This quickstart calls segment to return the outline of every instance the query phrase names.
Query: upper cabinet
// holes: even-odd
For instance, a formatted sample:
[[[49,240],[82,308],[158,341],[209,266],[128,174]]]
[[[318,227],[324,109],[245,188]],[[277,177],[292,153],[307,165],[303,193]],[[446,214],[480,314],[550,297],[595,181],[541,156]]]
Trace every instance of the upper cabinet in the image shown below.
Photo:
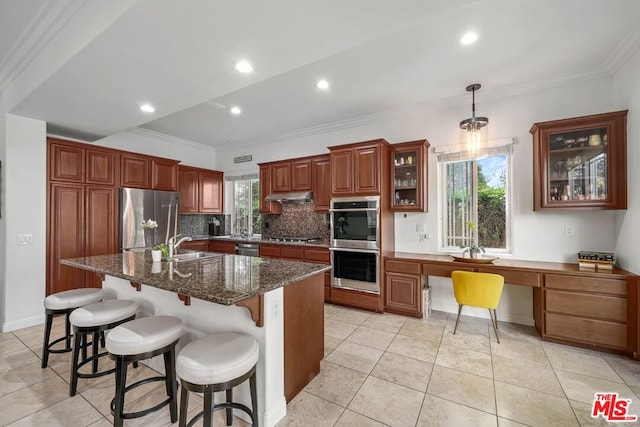
[[[117,184],[117,154],[114,150],[95,148],[88,145],[48,137],[48,157],[49,181],[59,181],[113,186]]]
[[[416,141],[408,142],[393,145],[392,166],[391,164],[392,171],[391,176],[393,180],[391,187],[392,191],[391,198],[391,209],[397,211],[427,212],[428,208],[427,190],[428,174],[428,151],[429,143],[425,140],[420,140]]]
[[[291,161],[291,191],[312,191],[312,161],[309,159],[299,159]]]
[[[380,195],[382,191],[382,183],[386,177],[389,154],[389,144],[384,139],[370,141],[334,147],[330,147],[332,196],[375,195]]]
[[[121,185],[125,187],[146,189],[150,189],[150,166],[151,162],[148,156],[138,155],[131,153],[121,155]]]
[[[534,210],[559,209],[627,209],[626,160],[626,122],[627,110],[615,112],[539,123],[535,123],[529,131],[533,134],[534,160]]]
[[[178,186],[180,194],[180,213],[223,213],[223,173],[219,171],[190,167],[181,165],[178,169],[179,173]]]
[[[329,155],[323,155],[312,160],[312,186],[314,205],[314,210],[320,212],[328,212],[330,207],[331,195],[331,164]]]
[[[179,161],[168,159],[154,158],[152,159],[151,176],[151,188],[154,190],[178,191],[178,165]]]
[[[265,199],[268,195],[272,193],[272,182],[273,164],[261,164],[259,171],[260,195],[260,205],[259,212],[266,214],[280,214],[282,211],[282,206],[280,203],[267,201]]]

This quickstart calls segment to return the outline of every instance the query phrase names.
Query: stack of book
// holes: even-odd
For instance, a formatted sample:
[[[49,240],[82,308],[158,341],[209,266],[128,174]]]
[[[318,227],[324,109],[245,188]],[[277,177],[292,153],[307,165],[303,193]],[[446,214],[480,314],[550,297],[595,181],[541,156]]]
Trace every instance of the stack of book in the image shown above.
[[[603,270],[612,270],[614,265],[616,261],[615,257],[615,253],[605,252],[581,251],[578,254],[578,262],[580,268],[587,268]]]

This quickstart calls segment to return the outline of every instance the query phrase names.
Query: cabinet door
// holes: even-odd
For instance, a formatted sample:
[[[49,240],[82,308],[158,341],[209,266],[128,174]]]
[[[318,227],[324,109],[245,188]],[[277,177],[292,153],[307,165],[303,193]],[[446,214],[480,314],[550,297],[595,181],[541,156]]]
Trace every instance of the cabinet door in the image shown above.
[[[350,149],[342,149],[332,150],[330,155],[331,173],[331,189],[332,195],[352,195],[354,191],[353,180],[353,149],[349,148]]]
[[[208,251],[213,252],[235,254],[235,248],[236,244],[232,241],[221,241],[209,240]]]
[[[387,273],[385,284],[385,310],[393,313],[402,314],[418,317],[422,317],[422,306],[421,295],[420,276],[394,273]]]
[[[79,183],[84,182],[85,170],[85,150],[81,148],[62,144],[49,143],[49,174],[50,180],[60,181],[75,182]]]
[[[278,214],[282,212],[282,205],[277,202],[269,202],[264,200],[266,196],[271,193],[272,177],[272,165],[264,165],[260,167],[260,173],[259,177],[260,185],[260,207],[259,212],[269,214]]]
[[[260,257],[275,258],[280,258],[280,246],[276,245],[262,244],[260,246]]]
[[[205,252],[209,250],[209,241],[207,240],[200,240],[196,241],[191,241],[183,242],[180,246],[180,248],[185,249]]]
[[[86,225],[85,256],[91,256],[111,254],[116,253],[118,249],[117,240],[117,208],[117,189],[114,187],[96,187],[86,187]],[[101,287],[101,280],[99,276],[87,272],[86,277],[86,287]]]
[[[197,170],[185,167],[179,167],[179,187],[180,197],[180,213],[198,213],[198,196],[199,192],[198,189],[199,183]]]
[[[313,190],[314,210],[321,212],[328,212],[330,207],[331,195],[331,164],[328,155],[326,158],[314,160],[313,163]]]
[[[428,204],[427,194],[428,182],[428,151],[429,143],[425,140],[421,140],[397,144],[394,143],[391,170],[391,178],[393,181],[391,187],[391,209],[397,211],[409,211],[426,212]]]
[[[47,295],[66,290],[85,287],[85,271],[83,270],[59,264],[60,259],[81,257],[85,255],[85,244],[84,185],[61,184],[55,183],[50,185],[50,199],[49,224],[47,248],[48,259],[47,272]]]
[[[285,162],[272,165],[272,192],[287,192],[291,191],[290,174],[291,176],[291,166],[289,162]]]
[[[152,159],[152,189],[157,190],[174,191],[178,191],[178,161],[166,159]]]
[[[380,194],[379,171],[380,159],[378,147],[363,147],[354,149],[355,165],[355,181],[354,190],[355,194]]]
[[[223,213],[223,173],[216,171],[205,172],[199,171],[199,212],[204,213]]]
[[[121,185],[124,187],[150,189],[150,161],[148,157],[142,156],[137,156],[129,154],[123,154],[121,157]]]
[[[298,161],[291,161],[291,191],[310,191],[312,188],[312,177],[311,160],[302,160]]]
[[[112,152],[96,150],[86,150],[86,168],[87,174],[86,179],[86,183],[91,184],[105,185],[112,186],[116,186],[116,163],[117,157],[116,153]]]

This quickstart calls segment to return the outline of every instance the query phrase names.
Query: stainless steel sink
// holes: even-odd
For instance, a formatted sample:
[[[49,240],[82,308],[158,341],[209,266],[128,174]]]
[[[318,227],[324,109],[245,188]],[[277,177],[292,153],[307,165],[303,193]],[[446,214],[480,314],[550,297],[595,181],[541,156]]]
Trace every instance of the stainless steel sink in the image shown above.
[[[174,255],[173,261],[177,262],[181,262],[201,260],[219,257],[224,256],[224,254],[203,252],[185,252]]]

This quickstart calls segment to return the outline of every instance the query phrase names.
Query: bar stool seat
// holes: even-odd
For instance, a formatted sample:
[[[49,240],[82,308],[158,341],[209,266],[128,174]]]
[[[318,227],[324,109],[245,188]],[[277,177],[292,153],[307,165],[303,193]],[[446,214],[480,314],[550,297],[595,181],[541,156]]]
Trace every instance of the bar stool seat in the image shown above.
[[[124,419],[130,419],[144,416],[170,404],[170,415],[172,423],[178,420],[177,401],[177,384],[175,370],[175,348],[182,333],[182,319],[170,316],[153,316],[133,320],[125,323],[112,330],[106,337],[106,346],[110,358],[116,361],[116,393],[114,398],[111,402],[111,412],[114,417],[114,426],[119,427],[123,425]],[[164,381],[168,398],[160,403],[141,411],[124,413],[125,393],[135,388],[153,381]],[[164,358],[165,368],[165,375],[143,379],[127,386],[126,382],[127,368],[128,364],[156,356],[161,354]]]
[[[251,417],[254,426],[258,426],[258,422],[256,386],[256,366],[259,355],[259,347],[255,338],[247,334],[231,332],[221,332],[202,337],[186,345],[179,353],[176,364],[176,370],[182,384],[180,414],[180,426],[185,426],[188,409],[188,390],[204,393],[204,410],[198,414],[190,421],[188,425],[193,425],[200,417],[204,415],[204,426],[212,426],[212,412],[218,409],[226,409],[227,425],[232,425],[232,409],[241,409]],[[232,389],[246,380],[250,379],[250,388],[252,403],[252,410],[244,405],[232,402]],[[226,390],[227,401],[220,404],[213,404],[213,392]]]
[[[48,364],[49,353],[64,353],[72,350],[71,343],[71,326],[69,316],[73,310],[84,305],[102,301],[104,294],[104,290],[97,288],[81,288],[64,291],[49,295],[44,299],[45,315],[45,330],[43,338],[42,358],[41,367],[46,368]],[[50,338],[54,314],[65,314],[65,335],[49,343]],[[62,341],[66,341],[64,349],[54,349],[51,347]]]
[[[73,310],[70,316],[70,321],[74,328],[74,342],[70,386],[70,397],[76,394],[78,378],[92,378],[114,373],[115,369],[98,372],[98,361],[100,357],[107,356],[108,352],[98,353],[98,346],[99,334],[106,330],[112,329],[119,325],[135,318],[138,306],[135,301],[115,299],[117,300],[107,300],[83,306]],[[91,357],[87,358],[86,351],[88,334],[92,334],[92,340],[93,352]],[[92,363],[92,373],[79,373],[80,368],[90,362]],[[82,349],[82,362],[79,362],[79,355]]]

